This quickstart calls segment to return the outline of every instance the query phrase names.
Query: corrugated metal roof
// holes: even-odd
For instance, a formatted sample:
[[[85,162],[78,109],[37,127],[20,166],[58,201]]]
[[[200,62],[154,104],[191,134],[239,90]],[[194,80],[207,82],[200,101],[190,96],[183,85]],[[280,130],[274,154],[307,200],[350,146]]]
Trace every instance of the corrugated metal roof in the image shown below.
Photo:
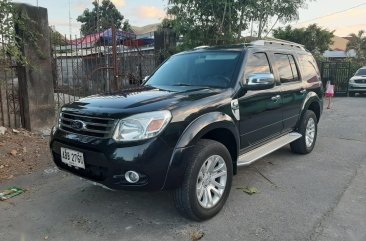
[[[136,35],[142,35],[148,33],[153,32],[157,30],[158,30],[160,23],[154,23],[156,24],[151,24],[144,26],[140,27],[136,26],[131,26],[131,27],[133,31]]]
[[[347,51],[349,52],[341,51],[330,51],[328,50],[324,52],[323,56],[327,58],[352,58],[356,57],[356,52],[353,50]]]

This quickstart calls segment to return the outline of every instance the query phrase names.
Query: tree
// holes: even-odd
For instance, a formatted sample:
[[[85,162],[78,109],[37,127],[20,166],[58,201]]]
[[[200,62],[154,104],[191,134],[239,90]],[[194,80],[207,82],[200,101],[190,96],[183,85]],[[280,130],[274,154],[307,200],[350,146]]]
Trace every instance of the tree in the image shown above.
[[[257,34],[258,38],[262,38],[263,32],[267,31],[267,33],[271,32],[274,26],[279,22],[283,22],[283,23],[299,19],[298,18],[298,9],[305,7],[306,0],[266,0],[264,1],[256,1],[252,4],[252,8],[253,20],[258,21],[258,30]],[[271,19],[275,20],[274,24],[268,29],[267,29]]]
[[[356,51],[357,57],[357,61],[360,62],[364,62],[366,58],[366,33],[364,30],[360,30],[357,35],[354,33],[350,34],[351,39],[347,45],[347,51],[352,50],[352,49]]]
[[[240,39],[243,31],[247,30],[251,22],[258,23],[258,29],[257,34],[260,39],[263,33],[268,31],[271,19],[275,20],[274,24],[271,26],[270,31],[279,21],[283,22],[298,19],[298,9],[305,6],[306,0],[209,0],[169,0],[169,6],[167,12],[170,17],[173,28],[180,36],[183,36],[183,44],[188,47],[203,45],[228,44],[238,42]]]
[[[110,0],[103,0],[101,4],[99,4],[96,0],[92,3],[94,7],[91,11],[89,9],[85,9],[83,13],[79,17],[78,15],[77,21],[82,23],[81,28],[81,34],[86,35],[102,31],[111,28],[113,24],[117,28],[121,28],[123,25],[123,30],[127,31],[131,31],[131,27],[129,24],[128,20],[123,21],[124,17]]]
[[[304,45],[306,49],[307,49],[314,54],[321,54],[325,51],[329,49],[329,47],[333,42],[332,40],[334,36],[334,31],[329,31],[326,29],[324,29],[315,24],[311,24],[306,28],[294,28],[294,30],[291,26],[287,26],[284,28],[278,28],[273,31],[273,37],[280,39],[290,41]]]
[[[194,47],[200,45],[209,45],[223,43],[228,43],[232,42],[235,30],[237,26],[237,7],[234,0],[228,0],[224,1],[220,0],[213,0],[208,2],[205,0],[170,0],[169,2],[170,6],[167,13],[171,16],[173,29],[180,35],[184,36],[184,41],[183,45],[188,48]]]
[[[8,67],[4,62],[9,61],[15,61],[20,66],[26,65],[30,66],[29,60],[25,57],[22,50],[22,46],[24,45],[23,39],[27,39],[27,42],[31,44],[35,52],[41,56],[43,56],[40,46],[37,45],[37,40],[42,37],[39,33],[35,33],[28,28],[29,24],[37,24],[37,23],[24,14],[21,14],[16,3],[12,3],[11,0],[1,0],[0,3],[0,63],[0,70]]]
[[[59,45],[57,46],[61,45],[62,46],[67,45],[67,40],[65,36],[64,36],[59,32],[50,28],[50,32],[51,42],[52,45]]]

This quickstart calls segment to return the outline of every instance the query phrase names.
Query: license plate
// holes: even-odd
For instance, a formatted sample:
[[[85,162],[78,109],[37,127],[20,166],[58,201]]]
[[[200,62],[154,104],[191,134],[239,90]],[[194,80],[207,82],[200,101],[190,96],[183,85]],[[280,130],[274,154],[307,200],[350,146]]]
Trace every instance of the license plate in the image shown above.
[[[65,164],[79,168],[85,169],[85,166],[83,154],[82,152],[75,151],[70,149],[64,148],[61,147],[61,159]]]

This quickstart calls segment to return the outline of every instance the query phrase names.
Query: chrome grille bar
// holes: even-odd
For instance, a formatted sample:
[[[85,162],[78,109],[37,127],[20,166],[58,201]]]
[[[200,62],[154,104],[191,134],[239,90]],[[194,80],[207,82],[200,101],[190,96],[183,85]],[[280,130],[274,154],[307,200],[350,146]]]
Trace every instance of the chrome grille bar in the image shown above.
[[[110,118],[102,118],[76,114],[64,112],[60,114],[59,124],[61,129],[68,132],[78,134],[89,136],[93,136],[102,138],[106,138],[110,137],[114,128],[116,121]],[[80,124],[80,128],[73,126],[73,122],[76,122]]]

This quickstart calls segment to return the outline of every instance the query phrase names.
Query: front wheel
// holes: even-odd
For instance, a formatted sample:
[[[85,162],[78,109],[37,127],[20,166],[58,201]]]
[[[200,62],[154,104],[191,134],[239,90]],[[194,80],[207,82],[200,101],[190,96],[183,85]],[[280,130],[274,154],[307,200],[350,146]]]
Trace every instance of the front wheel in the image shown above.
[[[175,191],[174,196],[175,203],[178,210],[181,214],[189,218],[197,221],[201,221],[209,219],[216,215],[223,207],[230,192],[233,173],[233,169],[232,160],[229,152],[223,144],[212,140],[200,140],[196,146],[188,156],[188,164],[182,186]]]
[[[301,138],[291,143],[291,150],[295,153],[303,154],[307,154],[311,152],[313,149],[315,145],[317,137],[317,118],[314,112],[310,110],[307,110],[302,117],[300,123],[300,127],[299,125],[298,131],[302,136]]]

